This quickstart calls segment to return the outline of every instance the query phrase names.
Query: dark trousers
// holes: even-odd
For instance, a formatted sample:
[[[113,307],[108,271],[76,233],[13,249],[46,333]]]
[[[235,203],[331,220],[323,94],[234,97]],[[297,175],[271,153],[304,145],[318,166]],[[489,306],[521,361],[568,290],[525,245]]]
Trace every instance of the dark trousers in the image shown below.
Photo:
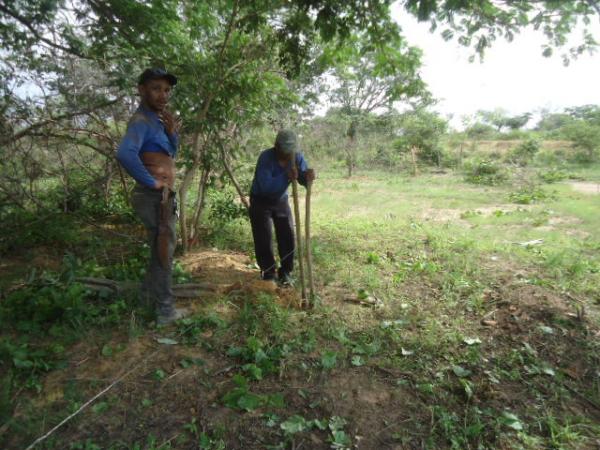
[[[257,262],[261,270],[263,279],[274,279],[276,265],[273,252],[272,237],[272,223],[274,226],[281,266],[280,272],[291,273],[293,269],[294,253],[295,245],[292,215],[287,198],[275,203],[269,202],[252,196],[249,212]]]
[[[174,313],[174,302],[171,284],[173,258],[176,242],[176,214],[175,197],[169,199],[168,231],[169,239],[168,251],[169,263],[167,268],[162,267],[158,254],[157,238],[159,229],[160,207],[162,196],[160,191],[137,185],[134,189],[132,195],[132,204],[133,208],[143,223],[147,231],[148,241],[151,251],[150,260],[142,286],[142,297],[154,305],[157,315],[168,317]]]

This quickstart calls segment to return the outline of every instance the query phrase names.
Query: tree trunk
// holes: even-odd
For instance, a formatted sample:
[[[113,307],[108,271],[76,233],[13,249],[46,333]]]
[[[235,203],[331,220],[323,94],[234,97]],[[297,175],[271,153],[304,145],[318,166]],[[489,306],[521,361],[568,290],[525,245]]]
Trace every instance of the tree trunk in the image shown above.
[[[356,153],[356,143],[357,127],[358,125],[356,120],[352,120],[347,131],[348,142],[348,146],[346,150],[347,160],[348,178],[351,178],[353,174],[353,169],[355,165]]]
[[[227,161],[227,156],[224,149],[223,145],[221,143],[221,155],[224,168],[226,172],[230,178],[240,198],[240,200],[247,210],[249,208],[249,203],[247,197],[244,193]]]
[[[182,246],[183,254],[186,254],[190,247],[187,223],[186,203],[188,191],[194,179],[194,176],[199,167],[199,163],[196,159],[190,168],[186,172],[179,189],[179,205],[180,217],[179,215],[180,232],[182,240]]]
[[[198,239],[200,218],[204,208],[208,181],[210,176],[211,169],[207,166],[202,170],[198,187],[198,191],[195,208],[192,220],[192,226],[190,230],[189,245],[189,249],[193,245],[197,243]]]
[[[417,176],[418,175],[418,171],[416,155],[416,151],[414,146],[412,147],[411,148],[411,152],[413,168],[413,176]]]

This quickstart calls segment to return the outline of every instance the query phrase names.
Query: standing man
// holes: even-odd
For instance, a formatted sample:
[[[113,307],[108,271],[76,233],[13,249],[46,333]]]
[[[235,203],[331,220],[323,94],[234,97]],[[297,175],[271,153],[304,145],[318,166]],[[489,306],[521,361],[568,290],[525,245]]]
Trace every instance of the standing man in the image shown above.
[[[142,296],[155,305],[157,321],[157,325],[165,325],[186,315],[187,311],[175,308],[171,282],[173,255],[176,243],[175,229],[176,223],[176,204],[174,188],[175,176],[175,168],[174,159],[177,152],[180,123],[166,108],[173,88],[177,83],[178,78],[162,69],[152,68],[144,71],[140,76],[138,82],[138,91],[141,98],[141,104],[129,121],[126,133],[119,146],[116,157],[127,172],[136,180],[137,184],[133,191],[132,204],[135,211],[147,230],[151,252],[150,261],[142,287]]]
[[[292,283],[291,272],[292,274],[295,245],[292,215],[288,201],[287,189],[291,181],[296,179],[304,186],[315,179],[314,169],[309,169],[303,156],[299,151],[296,134],[290,130],[282,130],[277,133],[274,147],[263,151],[259,156],[251,189],[249,212],[255,248],[256,259],[261,270],[261,279],[275,281],[276,265],[273,253],[272,240],[272,222],[274,225],[280,260],[280,267],[277,273],[280,284],[288,285]]]

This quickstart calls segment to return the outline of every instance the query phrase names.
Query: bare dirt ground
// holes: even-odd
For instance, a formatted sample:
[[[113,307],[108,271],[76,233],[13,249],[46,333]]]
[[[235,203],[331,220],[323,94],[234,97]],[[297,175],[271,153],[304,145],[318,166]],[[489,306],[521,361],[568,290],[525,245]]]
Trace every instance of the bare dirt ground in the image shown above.
[[[221,399],[233,386],[232,377],[238,367],[225,354],[226,350],[210,330],[202,332],[199,346],[162,345],[156,339],[167,336],[181,342],[183,336],[172,330],[150,331],[140,336],[131,336],[125,330],[113,336],[109,345],[123,349],[108,357],[102,355],[100,343],[88,339],[71,349],[67,368],[47,375],[42,393],[36,400],[38,408],[58,413],[66,410],[70,391],[78,390],[79,405],[113,382],[119,380],[100,398],[52,436],[60,449],[69,443],[91,441],[103,449],[120,442],[127,449],[140,442],[145,449],[149,434],[156,437],[156,448],[198,449],[197,440],[189,439],[193,429],[211,434],[220,429],[227,449],[262,449],[282,441],[280,430],[266,425],[265,408],[249,412],[242,412],[225,407]],[[283,393],[286,408],[274,410],[283,419],[295,414],[311,420],[343,416],[348,422],[346,430],[357,450],[423,449],[434,420],[429,399],[415,388],[415,375],[378,363],[357,367],[341,367],[325,372],[318,367],[318,353],[305,355],[303,360],[273,376],[264,379],[254,387],[259,394]],[[493,349],[493,356],[528,342],[575,382],[593,378],[595,369],[584,351],[574,351],[577,331],[571,326],[531,338],[531,331],[548,324],[550,319],[571,323],[586,320],[575,313],[573,302],[538,286],[523,285],[522,280],[527,274],[517,275],[507,270],[495,288],[486,293],[485,306],[490,311],[480,323],[479,332],[483,342]],[[187,301],[187,306],[197,310],[208,303],[218,303],[219,315],[234,317],[244,303],[266,292],[283,306],[298,308],[298,293],[258,280],[258,272],[245,254],[202,249],[185,257],[183,263],[197,281],[213,283],[214,288],[201,297]],[[470,401],[485,406],[524,408],[530,400],[525,386],[492,383],[482,371],[474,379],[481,388]],[[370,308],[344,301],[348,294],[336,287],[321,289],[322,299],[341,316],[374,315]],[[407,283],[402,287],[406,295],[419,297],[423,310],[436,309],[437,292],[435,286]],[[290,448],[329,449],[328,432],[316,429],[298,435]],[[579,391],[568,407],[600,420],[600,415]],[[16,436],[8,441],[8,448],[21,448],[22,444]],[[500,441],[495,448],[511,448]],[[201,362],[182,366],[184,360]],[[314,369],[300,370],[300,364]],[[18,409],[16,414],[28,414]]]
[[[582,182],[570,182],[569,185],[575,190],[582,193],[594,195],[600,195],[600,183]]]

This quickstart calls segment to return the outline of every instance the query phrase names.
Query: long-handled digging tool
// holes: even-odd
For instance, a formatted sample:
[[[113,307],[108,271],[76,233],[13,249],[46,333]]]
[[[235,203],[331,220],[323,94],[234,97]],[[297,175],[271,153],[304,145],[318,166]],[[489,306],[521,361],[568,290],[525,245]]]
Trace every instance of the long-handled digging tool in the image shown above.
[[[162,191],[162,197],[159,210],[159,222],[157,242],[157,249],[159,262],[164,269],[168,269],[170,264],[169,251],[169,215],[172,211],[172,202],[170,198],[170,192],[169,188],[165,186]]]
[[[295,221],[296,233],[297,249],[300,277],[302,305],[303,307],[306,303],[306,291],[304,279],[304,268],[303,261],[302,242],[301,231],[300,216],[298,194],[298,183],[295,177],[292,181],[292,189],[294,208]],[[293,167],[296,168],[296,156],[294,153],[293,158]]]
[[[309,289],[308,307],[311,308],[314,306],[315,298],[315,293],[313,276],[312,271],[312,256],[311,245],[310,222],[311,208],[310,208],[312,185],[312,181],[307,181],[306,187],[305,226],[305,236],[306,256],[307,270]]]

